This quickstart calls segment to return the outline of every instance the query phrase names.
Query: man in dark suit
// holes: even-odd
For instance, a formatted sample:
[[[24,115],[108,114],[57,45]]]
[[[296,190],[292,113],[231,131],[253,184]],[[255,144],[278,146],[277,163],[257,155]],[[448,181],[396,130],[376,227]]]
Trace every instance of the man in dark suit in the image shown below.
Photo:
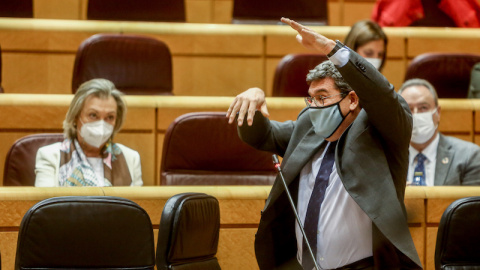
[[[328,56],[330,60],[321,64],[307,75],[310,85],[306,101],[308,106],[299,115],[297,121],[277,122],[269,120],[264,92],[258,88],[251,88],[237,96],[228,109],[227,116],[231,124],[237,116],[240,138],[256,148],[275,153],[283,157],[282,169],[306,232],[310,231],[311,223],[314,223],[314,236],[308,235],[314,255],[321,269],[421,269],[421,265],[408,228],[404,203],[405,181],[408,164],[408,149],[412,125],[411,115],[407,104],[394,90],[392,85],[367,61],[340,43],[329,39],[291,20],[282,18],[282,21],[298,31],[297,39],[306,47]],[[314,269],[299,228],[302,225],[297,225],[280,178],[273,185],[262,214],[255,242],[255,251],[260,269]],[[317,184],[324,178],[321,174],[327,174],[328,187],[317,194]],[[331,170],[325,173],[323,165],[332,159],[334,165],[324,165]],[[319,213],[312,220],[311,209],[316,207]],[[319,196],[323,199],[316,205],[310,203]],[[315,171],[320,168],[318,176]]]
[[[438,126],[440,121],[441,107],[438,103],[438,97],[435,88],[428,81],[421,79],[410,79],[404,83],[398,92],[407,102],[413,115],[413,128],[411,141],[409,151],[409,169],[407,177],[407,184],[412,185],[424,185],[428,186],[451,185],[480,185],[480,148],[478,145],[449,136],[442,135],[438,130]]]

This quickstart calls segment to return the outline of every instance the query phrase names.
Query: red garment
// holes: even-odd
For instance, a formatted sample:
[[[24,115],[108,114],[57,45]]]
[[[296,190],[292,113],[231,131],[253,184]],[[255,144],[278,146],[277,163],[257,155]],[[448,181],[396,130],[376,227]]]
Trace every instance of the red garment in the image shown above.
[[[409,26],[415,21],[424,17],[424,12],[421,0],[377,0],[373,9],[371,18],[381,26]],[[442,0],[437,7],[450,17],[458,27],[480,27],[480,6],[477,0]]]

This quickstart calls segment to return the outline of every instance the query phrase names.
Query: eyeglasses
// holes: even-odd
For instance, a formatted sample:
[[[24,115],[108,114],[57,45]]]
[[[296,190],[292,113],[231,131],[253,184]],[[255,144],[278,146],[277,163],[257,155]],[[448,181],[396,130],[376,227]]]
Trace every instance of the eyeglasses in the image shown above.
[[[305,97],[305,101],[306,105],[310,107],[310,106],[314,105],[318,107],[324,107],[324,100],[326,99],[340,95],[342,95],[342,98],[346,96],[350,91],[346,92],[344,92],[337,94],[329,96],[323,97],[325,96],[318,95],[311,97]]]

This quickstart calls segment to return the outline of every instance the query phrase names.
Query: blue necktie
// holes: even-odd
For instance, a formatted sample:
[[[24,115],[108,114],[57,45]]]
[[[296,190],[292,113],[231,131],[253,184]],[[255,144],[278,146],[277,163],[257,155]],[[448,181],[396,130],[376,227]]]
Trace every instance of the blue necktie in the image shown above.
[[[304,229],[313,253],[316,257],[317,249],[317,234],[320,209],[325,196],[326,190],[335,159],[335,150],[336,142],[331,142],[324,156],[318,173],[316,177],[314,187],[308,205],[304,223]],[[312,270],[315,266],[304,238],[302,248],[302,265],[304,270]]]
[[[414,175],[412,185],[419,186],[424,186],[426,185],[424,161],[426,160],[426,158],[422,153],[418,153],[416,157],[417,161],[417,164],[414,171]]]

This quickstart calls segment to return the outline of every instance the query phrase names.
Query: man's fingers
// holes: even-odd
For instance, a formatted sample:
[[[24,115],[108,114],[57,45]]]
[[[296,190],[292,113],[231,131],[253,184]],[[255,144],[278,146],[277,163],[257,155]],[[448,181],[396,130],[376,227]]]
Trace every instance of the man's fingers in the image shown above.
[[[255,112],[257,108],[257,101],[254,101],[250,102],[248,109],[247,122],[249,126],[251,126],[253,122],[253,118],[255,114]]]

